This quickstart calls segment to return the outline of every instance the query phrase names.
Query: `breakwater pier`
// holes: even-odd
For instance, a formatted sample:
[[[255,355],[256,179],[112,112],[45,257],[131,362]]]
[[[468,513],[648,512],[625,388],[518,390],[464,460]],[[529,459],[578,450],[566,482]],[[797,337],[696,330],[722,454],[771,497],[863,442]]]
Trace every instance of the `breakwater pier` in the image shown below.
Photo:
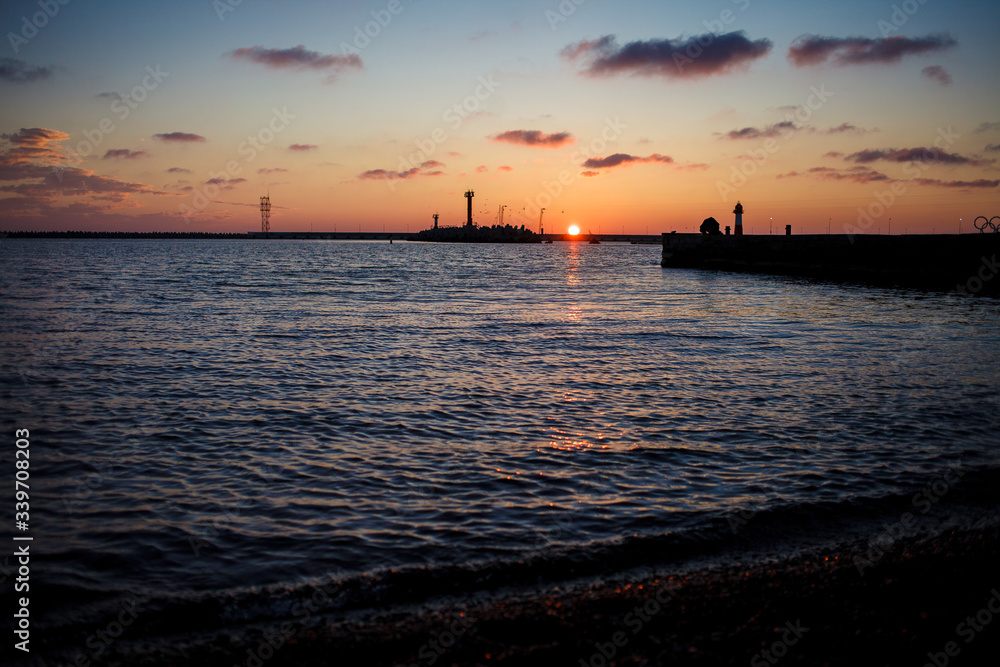
[[[854,281],[870,284],[940,290],[955,290],[1000,297],[1000,267],[997,262],[1000,251],[1000,234],[930,235],[766,235],[729,236],[725,235],[663,233],[661,266],[668,268],[692,268],[791,275],[821,279]]]

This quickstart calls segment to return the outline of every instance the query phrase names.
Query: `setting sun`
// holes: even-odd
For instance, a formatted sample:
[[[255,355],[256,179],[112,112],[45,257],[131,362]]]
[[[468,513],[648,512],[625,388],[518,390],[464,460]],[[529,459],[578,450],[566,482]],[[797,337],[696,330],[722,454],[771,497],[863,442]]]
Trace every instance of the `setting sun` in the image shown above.
[[[568,234],[574,236],[578,235],[580,232],[579,226],[575,225],[571,225],[568,230]]]

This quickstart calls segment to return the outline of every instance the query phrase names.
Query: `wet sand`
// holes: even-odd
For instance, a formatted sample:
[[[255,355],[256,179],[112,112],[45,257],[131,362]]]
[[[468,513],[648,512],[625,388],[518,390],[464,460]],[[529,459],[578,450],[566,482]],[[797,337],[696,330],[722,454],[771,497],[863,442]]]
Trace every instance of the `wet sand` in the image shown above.
[[[868,545],[845,546],[837,553],[816,553],[747,566],[736,564],[675,575],[624,581],[619,575],[594,583],[567,588],[550,587],[438,604],[434,607],[354,619],[314,619],[308,628],[289,626],[287,638],[255,632],[168,642],[170,649],[127,646],[108,663],[136,665],[479,665],[752,665],[802,664],[817,665],[992,665],[1000,649],[1000,529],[992,528],[945,534],[932,539],[896,541],[883,555],[867,551]]]

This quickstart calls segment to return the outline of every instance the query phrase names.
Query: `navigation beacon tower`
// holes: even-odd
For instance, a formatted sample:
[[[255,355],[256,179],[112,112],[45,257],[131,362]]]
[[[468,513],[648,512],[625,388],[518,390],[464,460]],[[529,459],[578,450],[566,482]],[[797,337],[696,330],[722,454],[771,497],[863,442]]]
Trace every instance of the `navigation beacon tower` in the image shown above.
[[[735,227],[734,232],[735,236],[741,236],[743,233],[743,229],[742,218],[744,210],[742,204],[738,201],[737,205],[736,205],[734,210],[735,218]]]
[[[467,211],[467,220],[466,227],[473,227],[472,206],[473,206],[472,201],[474,196],[474,192],[470,189],[463,195],[467,198],[468,204]]]
[[[262,226],[262,233],[266,236],[269,231],[269,220],[271,208],[271,203],[268,195],[260,197],[260,206]]]

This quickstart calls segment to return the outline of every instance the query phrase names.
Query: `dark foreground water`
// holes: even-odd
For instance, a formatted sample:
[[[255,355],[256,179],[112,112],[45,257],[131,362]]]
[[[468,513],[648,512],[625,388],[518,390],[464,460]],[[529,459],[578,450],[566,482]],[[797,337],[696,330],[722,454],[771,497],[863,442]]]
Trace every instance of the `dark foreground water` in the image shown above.
[[[323,610],[385,608],[446,593],[467,594],[492,587],[657,566],[731,550],[769,552],[878,530],[907,510],[921,516],[920,528],[972,524],[995,499],[1000,450],[1000,310],[993,300],[744,275],[660,269],[658,246],[564,244],[500,246],[271,241],[0,241],[4,467],[13,479],[14,428],[31,430],[32,589],[52,596],[34,620],[39,635],[89,654],[83,640],[118,614],[122,600],[141,599],[144,616],[132,635],[198,618],[198,631],[289,616],[311,587],[337,582]],[[912,496],[929,487],[939,493],[917,506]]]

